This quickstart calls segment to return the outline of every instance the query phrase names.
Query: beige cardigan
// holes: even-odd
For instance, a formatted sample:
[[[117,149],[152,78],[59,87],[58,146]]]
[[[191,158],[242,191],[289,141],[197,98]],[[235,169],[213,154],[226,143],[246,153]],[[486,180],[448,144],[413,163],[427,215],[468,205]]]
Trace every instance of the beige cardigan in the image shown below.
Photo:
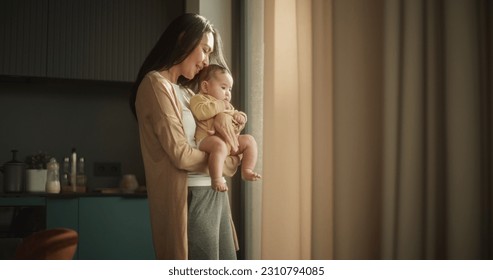
[[[193,148],[188,144],[182,124],[182,108],[171,82],[155,71],[151,71],[145,77],[140,84],[135,104],[139,126],[140,142],[145,171],[146,181],[154,247],[157,259],[188,259],[187,234],[187,172],[191,171],[207,173],[207,157],[206,153]],[[238,157],[227,157],[224,170],[225,176],[231,176],[235,173],[240,160]]]

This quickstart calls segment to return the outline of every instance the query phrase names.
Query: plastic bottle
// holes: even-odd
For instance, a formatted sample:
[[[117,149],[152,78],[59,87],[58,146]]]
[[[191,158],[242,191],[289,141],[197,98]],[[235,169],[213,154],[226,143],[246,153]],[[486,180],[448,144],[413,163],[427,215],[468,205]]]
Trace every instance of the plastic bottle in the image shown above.
[[[60,193],[59,169],[59,166],[55,158],[51,158],[48,164],[47,165],[47,179],[45,188],[47,193]]]
[[[86,188],[87,178],[85,174],[85,161],[84,157],[80,157],[78,162],[77,171],[77,185],[80,189],[81,193],[82,192],[86,191]]]
[[[69,178],[70,168],[70,161],[69,157],[64,157],[63,166],[63,170],[61,184],[63,191],[66,191],[66,189],[70,184]]]
[[[77,184],[76,180],[77,176],[77,168],[76,170],[77,164],[77,156],[76,149],[74,148],[72,149],[71,158],[71,162],[70,181],[70,185],[73,192],[76,192],[76,186]]]

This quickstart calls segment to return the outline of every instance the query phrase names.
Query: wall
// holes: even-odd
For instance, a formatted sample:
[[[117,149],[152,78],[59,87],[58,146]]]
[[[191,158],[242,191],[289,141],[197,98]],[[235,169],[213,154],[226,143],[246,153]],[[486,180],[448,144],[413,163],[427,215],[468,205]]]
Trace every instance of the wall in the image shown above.
[[[207,18],[220,33],[223,45],[224,56],[230,67],[232,66],[232,12],[232,0],[185,0],[186,12],[197,13]]]
[[[16,79],[17,81],[0,82],[0,131],[2,131],[0,139],[0,163],[3,164],[11,159],[11,149],[19,149],[19,159],[23,159],[28,155],[40,151],[45,151],[56,157],[59,162],[66,156],[70,154],[72,147],[76,147],[80,156],[84,156],[86,160],[86,172],[88,176],[88,185],[93,188],[98,187],[110,187],[117,186],[120,177],[93,177],[93,162],[120,162],[122,167],[122,173],[135,173],[140,183],[144,184],[144,175],[138,139],[138,131],[137,124],[130,111],[128,103],[128,92],[131,84],[87,81],[39,80]]]

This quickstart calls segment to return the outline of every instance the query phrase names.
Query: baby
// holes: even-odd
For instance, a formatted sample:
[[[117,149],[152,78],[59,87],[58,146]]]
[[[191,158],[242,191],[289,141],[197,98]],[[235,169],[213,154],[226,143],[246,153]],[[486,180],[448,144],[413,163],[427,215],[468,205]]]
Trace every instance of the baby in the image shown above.
[[[190,101],[191,110],[197,121],[197,127],[195,135],[195,139],[200,150],[209,153],[208,167],[212,182],[212,188],[218,191],[227,191],[228,187],[222,178],[223,165],[226,158],[229,154],[234,155],[243,154],[241,173],[243,180],[255,181],[261,178],[260,174],[253,171],[257,160],[257,144],[254,138],[250,135],[244,134],[240,135],[241,129],[247,121],[247,117],[245,113],[235,110],[230,102],[233,79],[229,70],[219,65],[212,64],[201,71],[199,79],[199,93],[193,96]],[[210,131],[214,131],[214,117],[220,113],[225,113],[230,114],[233,118],[233,125],[235,133],[238,137],[239,146],[237,151],[233,151],[219,135],[215,134],[211,135]]]

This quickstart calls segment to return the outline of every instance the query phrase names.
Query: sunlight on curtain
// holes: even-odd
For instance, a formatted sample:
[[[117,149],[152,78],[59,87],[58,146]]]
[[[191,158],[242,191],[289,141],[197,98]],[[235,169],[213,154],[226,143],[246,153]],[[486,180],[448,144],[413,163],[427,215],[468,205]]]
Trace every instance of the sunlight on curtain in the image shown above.
[[[265,1],[265,11],[264,110],[264,164],[262,218],[262,259],[309,259],[311,255],[311,143],[312,139],[311,124],[311,22],[311,1],[279,0],[279,1]]]

